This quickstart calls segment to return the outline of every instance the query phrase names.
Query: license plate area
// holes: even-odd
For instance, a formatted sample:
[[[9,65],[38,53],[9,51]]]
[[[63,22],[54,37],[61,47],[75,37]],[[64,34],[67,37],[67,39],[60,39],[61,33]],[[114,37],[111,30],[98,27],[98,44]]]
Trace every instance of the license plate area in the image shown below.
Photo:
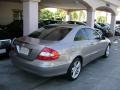
[[[20,54],[27,55],[28,56],[30,51],[29,48],[24,47],[22,46],[18,46],[17,44],[16,49],[17,47],[17,52]]]

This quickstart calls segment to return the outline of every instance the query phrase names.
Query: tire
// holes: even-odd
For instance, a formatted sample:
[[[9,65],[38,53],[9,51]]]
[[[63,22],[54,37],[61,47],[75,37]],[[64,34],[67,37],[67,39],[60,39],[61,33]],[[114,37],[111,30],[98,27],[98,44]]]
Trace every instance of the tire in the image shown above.
[[[74,60],[71,64],[68,70],[66,75],[68,80],[72,81],[76,80],[79,76],[81,71],[81,62],[79,58],[78,58],[74,59]]]
[[[105,51],[104,57],[107,58],[109,56],[110,52],[110,45],[108,45]]]

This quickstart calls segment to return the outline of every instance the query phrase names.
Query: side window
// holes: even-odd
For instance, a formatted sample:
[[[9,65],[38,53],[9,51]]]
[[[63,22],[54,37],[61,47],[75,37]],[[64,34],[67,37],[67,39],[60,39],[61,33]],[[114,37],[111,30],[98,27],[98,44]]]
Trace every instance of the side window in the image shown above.
[[[99,33],[98,35],[97,31],[94,30],[89,28],[86,28],[85,31],[89,40],[95,39],[99,37]]]
[[[84,29],[82,29],[78,31],[74,39],[74,41],[86,40],[87,38],[86,33],[85,35]]]

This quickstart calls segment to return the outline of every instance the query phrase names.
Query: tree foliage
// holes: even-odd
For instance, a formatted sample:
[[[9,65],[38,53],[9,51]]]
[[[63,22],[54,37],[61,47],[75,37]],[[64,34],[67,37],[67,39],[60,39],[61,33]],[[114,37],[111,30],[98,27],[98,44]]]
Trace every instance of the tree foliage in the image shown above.
[[[65,11],[61,9],[57,9],[56,12],[53,12],[47,9],[42,9],[41,11],[40,9],[39,16],[39,20],[48,20],[52,19],[57,20],[58,19],[65,20],[66,15],[66,11]],[[83,18],[85,18],[85,14],[84,11],[80,10],[82,11],[79,11],[79,13],[76,11],[71,12],[70,16],[71,14],[71,20],[76,21],[83,21]]]
[[[66,15],[64,10],[60,9],[57,9],[57,11],[55,13],[46,9],[42,9],[41,11],[40,9],[39,16],[39,20],[46,20],[51,19],[55,19],[55,20],[59,18],[61,19],[65,19],[65,15]]]
[[[48,10],[46,9],[42,9],[41,11],[40,9],[39,18],[41,20],[46,20],[54,18],[54,16],[53,18],[54,14]]]
[[[107,22],[106,17],[102,16],[98,16],[97,18],[97,22],[102,23],[106,23]]]
[[[65,11],[61,9],[57,9],[57,12],[56,10],[54,17],[56,18],[54,19],[61,18],[62,20],[65,19],[66,13]]]
[[[71,17],[73,21],[77,21],[78,17],[78,15],[76,11],[74,11],[71,13]]]

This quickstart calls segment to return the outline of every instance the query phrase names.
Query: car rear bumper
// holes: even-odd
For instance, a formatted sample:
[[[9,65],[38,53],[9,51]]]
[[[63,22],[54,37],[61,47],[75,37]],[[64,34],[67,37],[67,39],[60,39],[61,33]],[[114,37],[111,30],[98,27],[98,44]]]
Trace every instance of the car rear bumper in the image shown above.
[[[35,61],[27,61],[24,59],[17,56],[13,56],[15,55],[11,56],[10,54],[12,61],[12,63],[17,67],[29,72],[39,75],[39,76],[48,77],[60,75],[67,73],[68,65],[64,65],[49,67],[42,67],[37,63],[38,64],[34,63],[31,63]]]

